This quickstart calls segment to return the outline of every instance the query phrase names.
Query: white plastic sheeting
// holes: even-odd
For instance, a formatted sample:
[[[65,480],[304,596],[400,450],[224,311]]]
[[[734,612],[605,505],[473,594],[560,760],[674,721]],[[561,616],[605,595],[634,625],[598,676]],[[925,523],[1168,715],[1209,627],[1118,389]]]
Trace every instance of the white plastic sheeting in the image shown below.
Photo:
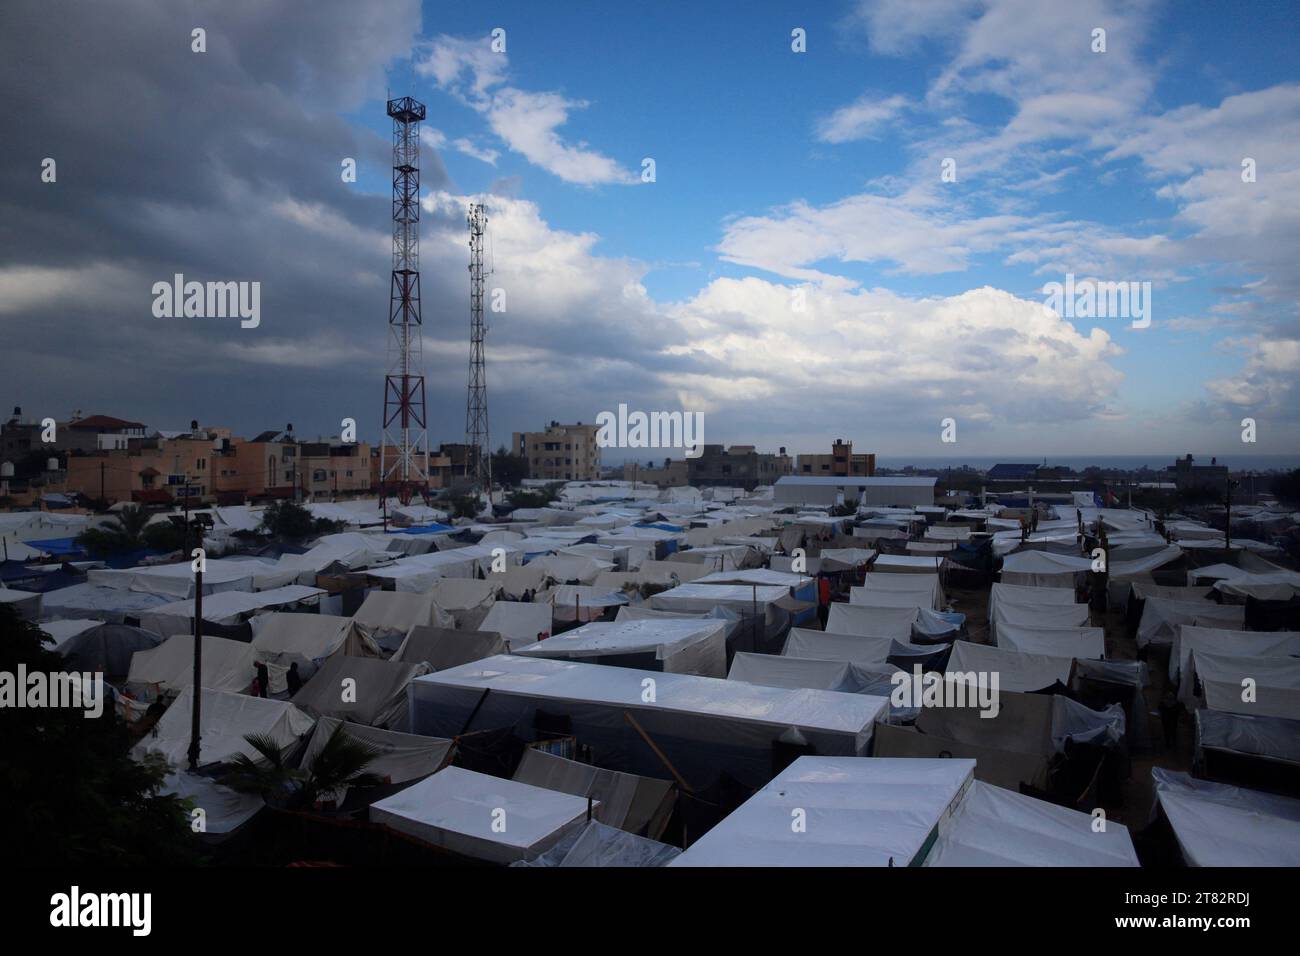
[[[782,651],[782,656],[821,660],[839,660],[872,667],[886,664],[888,657],[925,659],[935,654],[938,649],[932,646],[911,644],[894,638],[847,634],[792,628]]]
[[[1145,600],[1136,635],[1137,644],[1140,648],[1152,643],[1164,645],[1173,643],[1179,625],[1190,625],[1224,629],[1241,630],[1244,626],[1244,606],[1234,606],[1220,605],[1208,600],[1183,603],[1153,597]]]
[[[497,601],[491,607],[478,628],[483,631],[499,633],[510,648],[517,648],[537,641],[540,634],[548,638],[552,629],[552,607],[547,603]]]
[[[330,716],[363,724],[405,731],[408,719],[407,688],[413,678],[429,671],[424,663],[408,663],[335,655],[326,661],[319,670],[292,698],[293,704],[314,717]]]
[[[1236,656],[1193,650],[1187,669],[1188,673],[1194,673],[1201,686],[1206,708],[1247,715],[1300,719],[1300,657]]]
[[[1070,605],[1076,603],[1076,596],[1073,587],[1037,587],[996,582],[992,585],[988,606],[991,621],[998,606],[1031,607],[1046,605]]]
[[[1139,865],[1127,827],[1111,821],[1103,832],[1095,832],[1092,814],[1080,812],[975,780],[966,793],[952,818],[946,823],[923,865],[930,867],[995,867],[1018,866],[1135,867]]]
[[[181,633],[171,637],[155,648],[138,651],[133,655],[127,679],[128,684],[155,689],[160,696],[179,692],[193,684],[194,635]],[[259,660],[258,652],[249,643],[206,635],[202,639],[202,677],[205,688],[241,693],[250,689],[255,676],[254,664]]]
[[[6,588],[0,588],[0,604],[6,604],[13,608],[20,617],[26,620],[36,622],[42,615],[42,594],[38,592],[29,592]]]
[[[289,585],[260,592],[226,591],[204,596],[202,612],[205,621],[227,626],[237,624],[247,615],[262,610],[312,602],[327,593],[322,589],[300,585]],[[192,632],[195,601],[189,599],[155,607],[140,614],[141,626],[164,636]]]
[[[1288,631],[1260,632],[1182,625],[1175,628],[1173,649],[1170,655],[1168,672],[1170,680],[1180,684],[1180,698],[1190,701],[1193,681],[1189,672],[1189,662],[1193,651],[1243,656],[1283,657],[1300,655],[1300,633]]]
[[[771,621],[775,603],[789,597],[789,591],[787,587],[713,584],[691,582],[651,596],[649,604],[654,609],[681,612],[693,612],[708,611],[716,607],[723,607],[747,615],[751,615],[756,604],[759,616]]]
[[[726,676],[726,622],[701,618],[697,620],[650,620],[592,623],[536,643],[516,649],[515,654],[601,663],[601,659],[616,656],[650,656],[664,672],[722,678]]]
[[[644,832],[651,837],[661,836],[676,800],[673,781],[639,776],[601,768],[548,753],[535,748],[526,748],[513,776],[516,781],[596,801],[597,808],[592,815],[595,820],[634,833]]]
[[[83,583],[45,593],[42,611],[43,616],[56,619],[77,618],[94,618],[108,623],[123,624],[128,617],[138,619],[141,612],[171,603],[168,597],[146,592],[132,591]],[[0,588],[0,595],[7,593]]]
[[[229,591],[251,592],[278,588],[296,581],[300,573],[292,568],[286,569],[272,562],[250,559],[226,559],[208,558],[203,576],[204,594],[208,595]],[[195,574],[188,560],[181,563],[123,569],[93,569],[88,572],[87,584],[171,596],[175,599],[193,597]]]
[[[204,811],[205,834],[224,836],[232,833],[255,816],[265,805],[263,798],[256,794],[240,792],[216,783],[213,779],[181,770],[177,770],[167,774],[159,793],[173,795],[192,801],[194,806]]]
[[[379,752],[367,766],[366,771],[375,774],[391,785],[422,778],[435,772],[443,766],[454,744],[452,740],[391,731],[330,717],[321,717],[317,722],[301,762],[301,769],[310,770],[319,754],[333,733],[342,725],[346,735],[366,744]],[[345,795],[337,793],[339,800]]]
[[[244,738],[247,734],[267,734],[286,750],[312,729],[314,720],[291,703],[204,688],[201,700],[201,716],[200,765],[229,761],[239,753],[255,758],[259,756]],[[175,766],[185,765],[190,741],[193,687],[186,687],[166,711],[152,730],[134,746],[132,753],[141,756],[149,752],[159,753]]]
[[[255,616],[250,622],[253,634],[252,645],[264,659],[287,667],[294,662],[302,664],[318,662],[340,651],[356,656],[380,656],[379,648],[362,635],[353,618],[325,614],[307,613],[273,612]]]
[[[353,618],[364,634],[381,647],[391,651],[397,649],[413,627],[420,625],[433,625],[450,628],[454,626],[454,620],[450,614],[437,606],[431,595],[397,591],[370,591]]]
[[[1185,860],[1190,866],[1211,867],[1237,866],[1290,867],[1300,866],[1300,801],[1235,786],[1194,779],[1188,774],[1152,768],[1156,797],[1172,827]]]
[[[416,679],[410,687],[413,730],[445,737],[464,733],[470,715],[479,709],[470,729],[520,725],[530,728],[538,710],[568,715],[578,738],[593,748],[597,765],[662,778],[666,769],[626,718],[631,715],[688,781],[702,787],[726,770],[741,782],[756,787],[770,775],[772,743],[795,736],[827,754],[856,755],[866,751],[874,722],[888,704],[884,698],[806,689],[790,690],[711,678],[516,656],[499,656]]]
[[[873,572],[928,574],[934,574],[951,566],[951,562],[941,556],[928,556],[894,555],[882,554],[877,557],[872,565]]]
[[[996,641],[1002,627],[1020,628],[1029,627],[1074,628],[1089,626],[1089,606],[1081,603],[1030,606],[1012,605],[1002,602],[994,609],[991,621],[991,631]]]
[[[504,864],[534,856],[554,845],[566,832],[585,823],[588,805],[585,799],[459,768],[449,767],[402,791],[370,806],[371,821],[466,857]]]
[[[945,599],[939,576],[927,574],[904,575],[872,572],[865,575],[863,586],[850,588],[850,603],[859,603],[867,605],[882,603],[873,597],[880,594],[918,596],[921,602],[917,606],[938,610],[944,606]]]
[[[915,606],[901,607],[885,607],[837,602],[830,605],[826,628],[828,632],[878,637],[888,637],[901,641],[911,640],[914,636],[931,641],[953,639],[960,631],[960,627],[928,608]]]
[[[1105,654],[1104,629],[1099,627],[1029,627],[1003,623],[997,630],[996,638],[998,647],[1029,654],[1037,654],[1072,658],[1102,660]]]
[[[973,672],[982,675],[997,673],[999,691],[1032,692],[1047,688],[1058,682],[1067,686],[1074,661],[1069,658],[1022,653],[1001,648],[956,641],[953,647],[946,670],[949,674]],[[982,685],[990,682],[986,679],[980,679]]]
[[[658,867],[666,865],[681,853],[678,848],[606,825],[596,820],[590,820],[582,828],[569,831],[547,851],[530,860],[515,861],[511,866],[530,867],[592,868],[613,867]]]
[[[838,758],[802,756],[673,861],[672,866],[907,866],[919,860],[931,835],[944,824],[973,781],[974,759]],[[805,828],[791,826],[802,814]]]
[[[560,585],[538,596],[537,603],[550,604],[553,621],[562,622],[577,621],[588,622],[602,617],[610,608],[628,604],[628,597],[621,592],[607,591],[597,587],[578,585]]]

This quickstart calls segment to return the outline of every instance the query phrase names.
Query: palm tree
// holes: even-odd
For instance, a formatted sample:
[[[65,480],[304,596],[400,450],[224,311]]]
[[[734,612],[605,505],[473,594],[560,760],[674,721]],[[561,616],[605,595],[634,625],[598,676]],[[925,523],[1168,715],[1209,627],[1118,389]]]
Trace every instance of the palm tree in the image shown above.
[[[145,548],[144,531],[151,518],[150,514],[138,506],[131,506],[122,509],[101,526],[87,529],[77,536],[76,543],[92,553],[105,554],[137,550]]]
[[[383,750],[345,733],[346,723],[340,722],[313,761],[310,769],[294,769],[287,766],[279,743],[267,734],[249,734],[244,738],[257,753],[258,757],[240,754],[233,759],[231,768],[220,782],[238,791],[260,794],[267,803],[287,809],[310,807],[322,798],[351,787],[372,787],[384,782],[383,778],[364,770]]]

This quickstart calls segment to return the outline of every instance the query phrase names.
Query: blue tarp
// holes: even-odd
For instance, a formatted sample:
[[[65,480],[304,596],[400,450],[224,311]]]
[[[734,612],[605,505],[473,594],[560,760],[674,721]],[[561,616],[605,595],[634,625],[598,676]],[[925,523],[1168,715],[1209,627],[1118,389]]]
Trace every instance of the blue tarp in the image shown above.
[[[459,530],[453,526],[444,525],[435,523],[435,524],[396,529],[389,529],[388,534],[413,534],[417,535],[443,533],[451,532]]]
[[[33,541],[23,541],[24,544],[53,556],[77,556],[84,555],[84,549],[77,545],[73,536],[65,538],[56,538]]]
[[[646,527],[653,528],[673,533],[681,533],[686,531],[686,528],[666,523],[637,523],[635,527]]]

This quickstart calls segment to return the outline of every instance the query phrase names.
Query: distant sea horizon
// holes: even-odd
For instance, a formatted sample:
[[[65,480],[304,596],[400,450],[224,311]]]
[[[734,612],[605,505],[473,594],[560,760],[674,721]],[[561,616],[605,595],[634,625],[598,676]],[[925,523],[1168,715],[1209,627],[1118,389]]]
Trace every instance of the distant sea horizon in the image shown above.
[[[918,469],[957,468],[964,465],[984,471],[1000,463],[1033,463],[1049,467],[1062,466],[1078,471],[1094,466],[1104,469],[1135,471],[1145,467],[1153,471],[1163,471],[1172,466],[1176,458],[1183,456],[1153,453],[1133,455],[1020,455],[930,456],[877,455],[876,464],[878,468],[899,469],[911,466]],[[1220,455],[1199,455],[1192,453],[1196,465],[1210,465],[1212,460],[1234,471],[1289,471],[1300,467],[1300,454]]]

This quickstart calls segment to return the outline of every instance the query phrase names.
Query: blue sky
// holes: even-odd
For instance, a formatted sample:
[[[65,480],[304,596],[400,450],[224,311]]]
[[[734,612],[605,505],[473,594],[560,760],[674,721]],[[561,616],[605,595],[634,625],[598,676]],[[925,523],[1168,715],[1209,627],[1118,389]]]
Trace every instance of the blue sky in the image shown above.
[[[16,353],[36,368],[51,321],[90,334],[68,304],[87,274],[97,277],[101,313],[121,299],[120,329],[139,323],[134,289],[174,270],[263,278],[268,316],[249,334],[179,325],[140,328],[151,347],[219,368],[237,387],[185,386],[190,414],[249,432],[292,415],[324,434],[347,412],[368,432],[382,366],[389,174],[384,88],[424,100],[424,326],[432,443],[462,439],[467,336],[464,209],[472,198],[488,202],[496,284],[510,295],[506,313],[489,317],[488,377],[494,441],[551,419],[588,420],[622,402],[639,409],[703,411],[708,441],[819,451],[834,436],[886,455],[1242,452],[1240,420],[1256,419],[1260,454],[1300,449],[1300,326],[1296,313],[1300,243],[1300,68],[1294,3],[1194,4],[1016,0],[836,0],[796,11],[789,3],[631,5],[378,1],[362,12],[345,0],[322,0],[308,24],[294,29],[292,4],[129,1],[140,15],[87,25],[109,42],[73,51],[40,76],[43,97],[121,87],[149,95],[108,98],[63,128],[35,112],[23,121],[24,155],[62,151],[104,167],[95,202],[68,207],[92,238],[83,246],[40,241],[53,192],[16,197],[36,225],[10,220],[10,266],[0,270],[0,318],[26,308],[33,332]],[[1153,323],[1137,330],[1124,318],[1067,319],[1045,309],[1042,286],[1072,273],[1081,280],[1151,282]],[[172,380],[122,388],[84,369],[85,394],[60,400],[154,420],[172,413]],[[213,49],[207,61],[168,51],[170,32],[205,22]],[[48,384],[17,369],[15,401],[52,401]],[[61,42],[33,9],[32,35],[12,34],[26,51]],[[360,181],[344,187],[336,178],[339,156],[358,157]],[[941,418],[958,421],[958,447],[939,443]],[[177,243],[174,224],[203,213],[202,225]],[[656,182],[640,182],[642,158],[655,159]],[[942,159],[956,160],[956,183],[940,180]],[[806,30],[807,52],[791,51],[793,28]],[[1242,181],[1242,158],[1256,160],[1257,181]],[[1092,51],[1094,28],[1106,30],[1106,52]],[[495,28],[505,30],[505,53],[489,48]],[[125,345],[96,340],[99,358]],[[248,143],[271,160],[250,164]]]

